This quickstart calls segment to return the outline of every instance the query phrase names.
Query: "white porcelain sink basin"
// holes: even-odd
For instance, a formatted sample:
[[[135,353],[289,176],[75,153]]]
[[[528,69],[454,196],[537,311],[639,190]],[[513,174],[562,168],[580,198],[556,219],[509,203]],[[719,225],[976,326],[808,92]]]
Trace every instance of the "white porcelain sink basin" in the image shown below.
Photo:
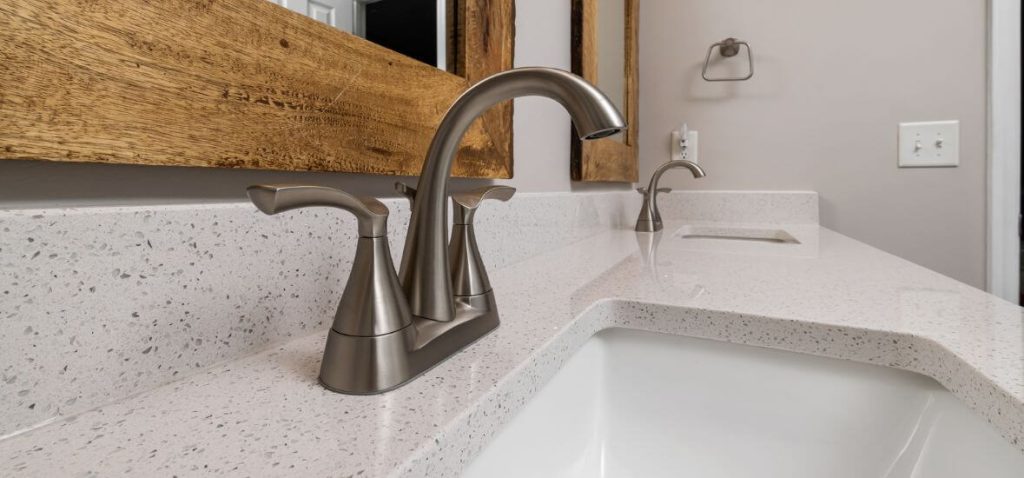
[[[752,347],[613,328],[592,338],[469,466],[464,477],[685,477],[886,478],[1024,477],[1024,455],[1001,438],[995,430],[930,378],[887,368]]]

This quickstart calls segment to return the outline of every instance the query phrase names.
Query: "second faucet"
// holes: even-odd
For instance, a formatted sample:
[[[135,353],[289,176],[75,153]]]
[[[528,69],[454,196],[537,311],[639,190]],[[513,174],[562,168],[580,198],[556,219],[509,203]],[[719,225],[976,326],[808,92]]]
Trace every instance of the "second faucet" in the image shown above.
[[[706,176],[704,170],[697,164],[687,160],[671,160],[659,166],[654,172],[647,188],[640,188],[636,190],[643,195],[643,202],[640,213],[635,226],[635,232],[656,232],[662,230],[663,225],[657,203],[657,193],[666,192],[671,190],[658,189],[658,184],[662,175],[670,169],[683,167],[689,169],[695,178],[702,178]]]

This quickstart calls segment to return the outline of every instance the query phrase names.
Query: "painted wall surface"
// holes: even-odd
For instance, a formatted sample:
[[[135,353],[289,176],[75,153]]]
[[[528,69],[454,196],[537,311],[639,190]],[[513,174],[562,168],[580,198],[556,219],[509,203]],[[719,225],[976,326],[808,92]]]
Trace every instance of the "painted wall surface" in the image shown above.
[[[806,189],[820,192],[822,225],[980,288],[985,283],[986,105],[986,2],[982,0],[875,0],[824,2],[816,0],[644,1],[641,10],[640,112],[641,178],[669,157],[669,132],[685,121],[700,133],[700,160],[709,176],[698,181],[675,172],[665,177],[667,186],[695,189]],[[957,119],[961,122],[960,167],[938,169],[897,169],[897,128],[898,122]],[[730,36],[750,41],[755,55],[755,78],[737,83],[708,83],[699,74],[709,45]],[[714,73],[742,73],[742,60],[715,64]]]
[[[412,184],[417,178],[336,173],[298,173],[147,166],[59,163],[28,161],[0,161],[0,208],[11,207],[110,204],[148,204],[209,202],[245,200],[244,188],[251,184],[265,182],[309,183],[340,187],[355,194],[394,197],[392,183],[400,179]],[[629,185],[583,185],[571,183],[569,170],[570,118],[557,103],[546,99],[527,98],[516,100],[514,123],[514,148],[515,178],[500,183],[511,184],[523,192],[622,189]],[[517,4],[515,65],[520,66],[547,66],[570,69],[570,1],[520,0]],[[491,181],[453,180],[452,189],[476,187]]]

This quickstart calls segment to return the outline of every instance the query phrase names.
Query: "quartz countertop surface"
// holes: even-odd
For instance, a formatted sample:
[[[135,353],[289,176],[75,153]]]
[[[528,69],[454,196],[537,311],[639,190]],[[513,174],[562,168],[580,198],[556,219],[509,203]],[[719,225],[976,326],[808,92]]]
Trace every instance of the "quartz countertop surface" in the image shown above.
[[[1011,444],[1024,451],[1024,330],[1021,307],[816,225],[777,226],[799,239],[800,245],[682,238],[675,233],[684,224],[676,220],[656,235],[614,229],[490,272],[502,319],[500,328],[405,386],[378,396],[346,396],[325,391],[316,381],[326,330],[272,346],[252,355],[210,367],[161,387],[0,440],[0,476],[184,476],[207,475],[270,476],[454,476],[591,335],[606,327],[623,327],[674,333],[860,361],[910,370],[933,377],[990,422]]]

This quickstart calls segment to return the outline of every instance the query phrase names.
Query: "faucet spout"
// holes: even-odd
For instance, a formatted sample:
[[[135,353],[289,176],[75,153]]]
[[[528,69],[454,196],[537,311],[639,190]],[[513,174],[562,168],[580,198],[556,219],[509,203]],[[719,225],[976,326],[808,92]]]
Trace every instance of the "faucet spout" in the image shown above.
[[[520,68],[496,74],[481,81],[463,93],[445,114],[432,140],[420,175],[402,259],[400,276],[413,315],[443,322],[455,320],[455,308],[448,254],[447,221],[447,188],[453,162],[463,135],[477,117],[497,103],[521,96],[543,96],[559,102],[570,114],[581,139],[596,139],[620,132],[627,126],[621,115],[608,98],[595,87],[576,75],[551,68]]]
[[[657,189],[662,175],[669,170],[677,168],[687,168],[692,174],[694,178],[702,178],[706,176],[705,171],[697,164],[687,160],[673,160],[662,164],[654,172],[648,186],[648,191],[652,191]]]

